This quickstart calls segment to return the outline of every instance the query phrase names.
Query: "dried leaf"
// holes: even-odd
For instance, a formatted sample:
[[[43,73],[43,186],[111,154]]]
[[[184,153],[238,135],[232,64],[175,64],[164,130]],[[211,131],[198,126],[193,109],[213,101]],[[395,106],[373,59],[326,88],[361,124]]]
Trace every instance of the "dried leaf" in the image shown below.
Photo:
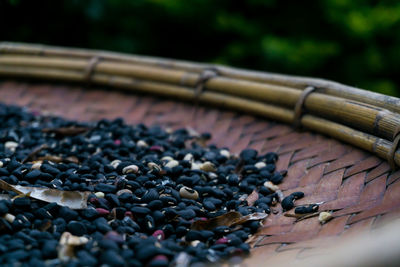
[[[50,161],[56,163],[60,163],[64,160],[61,157],[52,155],[48,155],[41,157],[37,158],[37,161],[39,161],[43,162],[45,160]]]
[[[240,174],[242,170],[244,165],[245,165],[245,161],[244,163],[243,159],[240,159],[240,160],[236,166],[234,172],[234,173],[239,174]]]
[[[315,217],[319,215],[319,212],[315,212],[315,213],[306,214],[302,214],[286,213],[283,215],[286,217],[291,217],[296,218],[295,222],[297,222],[310,218]]]
[[[47,156],[40,157],[36,160],[45,161],[43,160],[51,161],[55,163],[59,163],[63,162],[70,163],[74,163],[78,164],[79,162],[78,158],[74,156],[66,157],[68,158],[63,158],[58,156],[50,155],[45,155]]]
[[[269,215],[266,213],[254,213],[244,216],[241,217],[231,222],[231,225],[234,225],[243,224],[249,221],[260,220],[266,219],[265,218]]]
[[[72,126],[70,127],[51,128],[46,128],[42,129],[42,132],[49,133],[54,133],[61,136],[73,136],[81,134],[86,132],[92,129],[93,128],[85,127],[78,127]]]
[[[66,191],[59,190],[39,187],[29,187],[17,185],[11,185],[0,179],[0,188],[9,191],[13,191],[18,194],[23,194],[29,197],[43,201],[48,202],[54,202],[62,206],[66,206],[72,209],[83,209],[87,208],[87,200],[90,192]]]
[[[255,213],[244,216],[242,216],[239,212],[233,211],[227,213],[217,217],[204,221],[197,221],[192,224],[191,229],[194,230],[211,230],[219,226],[226,226],[228,227],[243,224],[249,221],[266,219],[265,218],[269,215],[265,213]]]
[[[23,193],[15,188],[15,187],[0,179],[0,188],[6,191],[12,191],[18,194],[18,195],[23,194]]]
[[[87,208],[87,200],[90,192],[66,191],[59,190],[55,189],[42,188],[36,187],[26,187],[17,185],[15,188],[20,191],[26,194],[30,193],[30,197],[40,200],[48,202],[55,202],[62,206],[66,206],[72,209],[83,209]]]
[[[252,249],[265,237],[263,236],[254,235],[252,236],[247,240],[246,241],[245,243],[249,244],[250,248]]]
[[[217,217],[204,221],[197,221],[192,224],[191,229],[194,230],[211,230],[219,226],[231,226],[232,222],[238,219],[242,216],[239,212],[233,211],[227,213]]]
[[[256,201],[258,200],[259,196],[256,190],[252,190],[254,191],[248,196],[246,200],[248,204],[248,206],[253,206]]]
[[[30,160],[34,159],[37,154],[41,151],[49,147],[45,144],[43,144],[39,146],[32,151],[26,158],[22,160],[22,163],[28,162]]]
[[[77,157],[75,156],[69,156],[69,157],[62,159],[66,162],[79,164],[79,161]]]

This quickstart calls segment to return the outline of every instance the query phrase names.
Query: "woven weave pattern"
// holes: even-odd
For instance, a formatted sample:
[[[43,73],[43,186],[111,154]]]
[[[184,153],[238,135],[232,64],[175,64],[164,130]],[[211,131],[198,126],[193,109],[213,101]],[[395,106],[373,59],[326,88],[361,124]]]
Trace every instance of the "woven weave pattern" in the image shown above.
[[[213,135],[211,142],[221,147],[228,147],[236,153],[247,147],[255,148],[261,152],[276,151],[280,156],[277,166],[278,170],[288,169],[288,175],[280,186],[285,195],[295,191],[303,191],[306,196],[295,204],[301,204],[323,202],[319,210],[333,210],[334,219],[324,225],[320,225],[316,217],[295,222],[295,218],[285,217],[278,206],[273,208],[276,214],[271,214],[252,242],[254,248],[253,257],[270,257],[301,258],[312,254],[313,249],[321,238],[338,238],[351,235],[360,231],[373,228],[385,221],[400,217],[400,171],[391,172],[388,163],[368,153],[326,137],[308,132],[295,131],[289,126],[238,113],[167,100],[145,96],[140,96],[108,89],[87,89],[76,86],[41,84],[33,84],[17,82],[0,82],[0,101],[4,103],[25,106],[38,111],[81,121],[97,120],[101,118],[110,118],[123,117],[128,124],[143,123],[147,125],[157,124],[168,127],[175,128],[190,126],[199,132],[210,131]]]

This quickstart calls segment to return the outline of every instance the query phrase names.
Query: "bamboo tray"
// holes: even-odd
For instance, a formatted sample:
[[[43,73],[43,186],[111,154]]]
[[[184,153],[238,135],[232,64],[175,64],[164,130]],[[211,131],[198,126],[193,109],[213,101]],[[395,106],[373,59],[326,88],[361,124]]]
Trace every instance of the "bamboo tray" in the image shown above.
[[[400,126],[400,99],[370,92],[329,81],[249,71],[213,65],[127,55],[100,51],[83,50],[24,44],[0,43],[0,101],[9,104],[14,104],[72,119],[83,121],[122,117],[129,123],[158,124],[169,128],[191,127],[200,132],[211,131],[213,135],[211,142],[237,152],[249,146],[262,152],[275,151],[281,156],[276,168],[288,170],[288,175],[280,186],[285,195],[295,191],[303,191],[307,196],[297,204],[324,202],[319,209],[333,211],[334,219],[321,226],[316,217],[295,222],[295,218],[285,217],[280,210],[267,218],[259,232],[250,240],[254,250],[244,264],[258,266],[267,261],[274,265],[342,265],[365,266],[369,264],[386,262],[396,264],[400,250],[399,246],[387,246],[391,241],[399,243],[400,234],[387,234],[398,228],[400,215],[400,171],[396,170],[400,163],[400,151],[398,147]],[[342,249],[359,247],[351,257]],[[371,231],[375,242],[364,241]],[[389,222],[395,226],[382,226]]]

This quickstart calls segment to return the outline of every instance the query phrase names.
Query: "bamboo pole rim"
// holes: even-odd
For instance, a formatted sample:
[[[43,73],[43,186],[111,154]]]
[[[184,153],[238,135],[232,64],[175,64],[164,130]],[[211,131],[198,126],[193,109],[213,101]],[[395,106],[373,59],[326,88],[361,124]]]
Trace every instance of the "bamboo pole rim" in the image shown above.
[[[277,85],[294,87],[300,89],[304,89],[308,86],[313,86],[320,89],[327,94],[346,98],[382,107],[391,111],[400,113],[400,99],[395,97],[389,96],[374,92],[364,90],[325,79],[304,77],[292,75],[287,75],[260,71],[248,70],[232,67],[215,64],[195,63],[183,60],[177,60],[139,55],[130,55],[122,53],[78,48],[69,48],[45,45],[43,44],[33,44],[10,42],[0,42],[0,54],[12,53],[17,54],[28,54],[56,56],[61,55],[65,55],[73,57],[87,58],[98,56],[119,62],[123,61],[128,62],[139,62],[146,65],[163,67],[171,69],[190,70],[194,72],[201,72],[205,69],[213,69],[218,71],[220,75],[228,77],[236,77],[240,79],[262,82],[266,82]]]
[[[207,69],[200,74],[167,69],[156,67],[142,66],[135,64],[106,62],[99,57],[93,57],[88,60],[64,58],[45,58],[38,56],[20,56],[0,55],[0,67],[4,68],[17,66],[22,67],[52,67],[60,69],[81,71],[85,74],[86,82],[90,83],[91,77],[94,72],[99,73],[118,75],[141,79],[147,79],[186,86],[195,87],[201,86],[195,90],[200,94],[202,88],[227,94],[236,95],[241,97],[259,100],[274,104],[295,108],[299,100],[304,98],[301,107],[305,107],[308,111],[314,114],[321,114],[334,120],[336,119],[348,125],[358,125],[359,129],[372,133],[378,136],[390,139],[394,137],[397,130],[397,126],[400,122],[400,115],[382,108],[367,104],[321,93],[317,87],[308,98],[308,94],[303,97],[304,91],[290,87],[280,86],[220,76],[215,71]],[[324,102],[328,105],[339,107],[336,112],[322,107],[318,102]],[[204,80],[204,75],[208,73],[208,77]]]
[[[387,160],[394,159],[395,164],[400,166],[400,153],[393,139],[398,131],[400,123],[400,115],[395,111],[383,108],[377,105],[361,102],[362,98],[356,100],[327,93],[325,88],[315,87],[316,92],[310,93],[300,88],[292,87],[294,83],[291,79],[287,84],[279,85],[252,80],[238,78],[243,72],[238,75],[221,75],[225,68],[187,62],[163,61],[153,58],[148,59],[138,56],[127,56],[127,60],[123,60],[121,53],[112,56],[107,52],[101,52],[97,54],[93,51],[52,48],[45,47],[40,49],[33,45],[11,45],[11,54],[4,42],[0,44],[0,75],[5,76],[32,77],[38,79],[51,79],[61,81],[88,83],[110,86],[136,91],[179,98],[185,101],[197,101],[230,109],[234,109],[278,120],[287,123],[293,123],[296,119],[305,128],[326,134],[374,153]],[[350,125],[344,125],[348,119],[343,111],[351,108],[357,111],[354,118],[365,126],[359,125],[355,128]],[[325,99],[329,99],[327,103],[333,105],[337,110],[330,116],[325,117],[322,113],[332,111],[321,103]],[[65,60],[64,56],[71,51],[75,51],[73,56]],[[309,112],[315,107],[319,107],[317,114]],[[136,71],[137,77],[131,75],[131,71]],[[339,121],[330,121],[338,115]],[[47,51],[52,52],[50,57],[46,56]],[[308,113],[302,114],[303,107]],[[383,132],[383,136],[375,135]],[[261,95],[268,92],[268,96]],[[255,72],[247,71],[253,75]],[[210,72],[207,77],[206,71]]]

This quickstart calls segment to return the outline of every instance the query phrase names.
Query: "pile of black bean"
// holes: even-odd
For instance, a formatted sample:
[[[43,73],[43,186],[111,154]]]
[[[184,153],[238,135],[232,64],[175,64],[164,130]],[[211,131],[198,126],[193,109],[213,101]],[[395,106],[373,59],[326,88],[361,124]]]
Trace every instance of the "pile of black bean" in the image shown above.
[[[246,149],[235,157],[226,149],[221,149],[213,145],[202,147],[195,139],[207,139],[211,135],[205,134],[195,137],[186,129],[168,131],[158,127],[147,127],[143,125],[127,126],[122,119],[101,120],[96,123],[79,123],[55,117],[42,116],[17,107],[0,105],[0,179],[12,185],[33,186],[72,191],[90,191],[87,209],[76,210],[19,195],[12,191],[0,190],[0,265],[5,266],[161,266],[184,266],[187,261],[192,265],[200,266],[205,262],[214,262],[236,256],[244,257],[249,251],[249,245],[244,242],[260,227],[260,221],[249,221],[242,225],[229,227],[221,225],[211,230],[190,230],[193,221],[210,219],[234,210],[246,215],[257,212],[270,213],[270,204],[278,198],[277,194],[262,185],[269,180],[278,185],[283,179],[282,173],[275,171],[275,163],[279,157],[274,152],[259,156],[256,150]],[[67,261],[60,254],[59,239],[64,232],[88,238],[88,242],[75,248],[73,257],[69,257]],[[22,163],[32,151],[44,143],[47,147],[34,156],[52,155],[64,158],[77,157],[78,163],[66,162],[56,163],[49,161]],[[90,131],[74,136],[66,136],[42,131],[43,128],[90,127]],[[259,198],[252,207],[248,205],[245,197],[258,189]]]

